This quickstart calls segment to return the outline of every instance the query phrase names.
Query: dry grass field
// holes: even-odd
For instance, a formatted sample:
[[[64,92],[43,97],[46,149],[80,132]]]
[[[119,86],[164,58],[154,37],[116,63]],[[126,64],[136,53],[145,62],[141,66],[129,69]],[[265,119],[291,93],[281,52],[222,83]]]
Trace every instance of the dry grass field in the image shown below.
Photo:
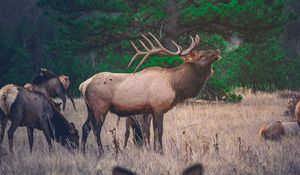
[[[206,174],[222,175],[227,174],[269,174],[275,175],[300,174],[300,137],[288,137],[279,142],[263,142],[258,139],[257,134],[260,127],[273,120],[288,120],[283,116],[287,103],[287,99],[279,98],[277,93],[272,94],[259,93],[255,95],[246,93],[241,104],[209,104],[179,105],[167,113],[164,120],[164,155],[157,154],[151,149],[138,149],[134,146],[131,137],[128,147],[117,155],[114,150],[112,135],[109,130],[116,128],[116,115],[108,114],[102,133],[103,144],[106,145],[104,157],[99,158],[93,133],[90,133],[87,144],[87,154],[83,155],[79,152],[72,154],[55,142],[55,152],[49,156],[47,144],[41,131],[35,131],[34,151],[30,155],[26,130],[25,128],[19,128],[15,134],[14,141],[15,155],[8,154],[8,144],[6,135],[1,151],[0,160],[0,174],[102,174],[106,175],[111,174],[112,167],[119,165],[130,169],[141,175],[146,174],[180,174],[185,167],[200,161],[204,166]],[[82,99],[76,99],[78,112],[74,111],[71,104],[67,104],[67,109],[64,113],[69,120],[74,122],[81,134],[81,126],[85,121],[87,113]],[[125,119],[122,119],[119,127],[116,131],[117,139],[122,146],[124,141]],[[153,144],[153,135],[150,140]]]

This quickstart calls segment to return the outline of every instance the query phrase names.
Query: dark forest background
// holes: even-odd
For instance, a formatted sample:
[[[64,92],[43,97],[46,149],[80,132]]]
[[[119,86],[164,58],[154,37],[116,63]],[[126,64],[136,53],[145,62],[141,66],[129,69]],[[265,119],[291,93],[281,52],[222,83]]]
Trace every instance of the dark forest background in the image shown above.
[[[135,53],[129,41],[136,41],[140,33],[153,32],[168,48],[173,49],[169,41],[174,40],[186,47],[190,41],[188,36],[198,34],[202,39],[198,49],[211,49],[220,48],[222,55],[222,59],[214,65],[215,74],[209,81],[206,87],[204,97],[213,98],[232,95],[231,90],[237,87],[247,87],[256,90],[271,91],[279,89],[287,89],[298,90],[300,86],[300,1],[296,0],[176,0],[134,0],[130,1],[118,0],[103,1],[102,0],[22,0],[14,1],[0,0],[0,86],[10,83],[21,85],[30,81],[32,76],[43,66],[59,74],[64,74],[70,76],[72,93],[79,94],[78,85],[93,74],[101,71],[122,72],[133,72],[134,66],[127,68],[127,64]],[[183,62],[177,57],[155,57],[150,58],[143,67],[155,66],[168,67],[177,66]]]

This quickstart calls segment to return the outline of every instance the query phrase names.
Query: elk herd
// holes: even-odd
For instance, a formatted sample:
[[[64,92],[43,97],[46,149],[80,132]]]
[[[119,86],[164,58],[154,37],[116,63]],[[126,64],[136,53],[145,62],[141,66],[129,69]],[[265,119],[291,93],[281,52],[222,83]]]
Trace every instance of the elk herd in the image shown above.
[[[150,144],[150,122],[152,121],[154,136],[154,151],[163,152],[163,124],[164,114],[178,104],[186,99],[197,96],[197,95],[205,83],[213,74],[212,64],[220,58],[220,50],[196,50],[196,46],[199,44],[200,40],[199,36],[191,37],[191,43],[187,49],[184,49],[174,41],[172,41],[177,51],[171,51],[165,48],[153,34],[149,33],[146,35],[141,35],[143,39],[138,41],[143,49],[139,49],[132,41],[131,43],[136,52],[129,64],[130,67],[137,57],[144,56],[132,74],[126,73],[120,73],[102,72],[94,75],[80,84],[79,89],[84,99],[88,112],[86,120],[82,125],[81,149],[84,154],[85,152],[86,141],[91,130],[93,130],[100,154],[104,153],[101,138],[101,131],[108,112],[114,113],[120,117],[126,117],[126,127],[124,148],[126,147],[131,128],[132,127],[135,143],[140,146]],[[28,139],[31,152],[33,145],[33,134],[35,129],[41,130],[46,138],[50,151],[52,148],[52,140],[57,141],[69,150],[73,150],[79,148],[79,134],[73,123],[68,121],[63,115],[60,110],[60,104],[51,99],[57,97],[62,100],[64,111],[66,103],[66,95],[71,101],[76,112],[76,107],[72,97],[69,92],[70,81],[68,76],[64,75],[57,75],[46,69],[42,69],[33,78],[30,84],[29,82],[23,87],[11,84],[2,87],[0,91],[0,122],[1,126],[0,135],[0,144],[2,144],[5,133],[6,123],[11,120],[11,125],[7,131],[9,150],[13,153],[13,135],[18,127],[27,127]],[[296,110],[297,120],[288,122],[281,122],[277,121],[273,122],[260,130],[259,135],[264,139],[277,139],[286,134],[296,134],[300,132],[300,104],[298,104]],[[181,65],[173,68],[164,68],[156,67],[146,68],[140,71],[138,69],[150,55],[161,55],[178,56],[185,62]]]

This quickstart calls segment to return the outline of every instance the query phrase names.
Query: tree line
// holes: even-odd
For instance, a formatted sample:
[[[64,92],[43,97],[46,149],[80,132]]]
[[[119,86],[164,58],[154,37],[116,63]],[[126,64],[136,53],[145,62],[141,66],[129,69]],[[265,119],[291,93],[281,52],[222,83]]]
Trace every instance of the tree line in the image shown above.
[[[41,67],[46,67],[59,74],[65,74],[70,76],[72,93],[78,94],[78,85],[94,73],[102,71],[121,72],[132,72],[135,65],[127,69],[128,62],[134,54],[134,50],[130,44],[131,40],[136,42],[140,33],[153,32],[167,48],[172,49],[171,39],[184,46],[189,44],[189,35],[199,34],[201,39],[199,48],[204,50],[219,48],[222,54],[222,59],[214,67],[215,73],[200,97],[211,99],[231,96],[231,90],[237,87],[247,87],[256,90],[272,91],[278,89],[290,89],[297,90],[300,85],[300,59],[299,52],[300,48],[299,23],[299,1],[295,0],[201,0],[135,0],[131,1],[119,0],[104,1],[100,0],[21,0],[17,2],[0,0],[2,5],[0,9],[0,47],[1,71],[0,85],[2,86],[8,83],[15,83],[21,85],[31,80],[31,76]],[[173,67],[183,63],[178,57],[157,57],[153,56],[142,68],[153,66]]]

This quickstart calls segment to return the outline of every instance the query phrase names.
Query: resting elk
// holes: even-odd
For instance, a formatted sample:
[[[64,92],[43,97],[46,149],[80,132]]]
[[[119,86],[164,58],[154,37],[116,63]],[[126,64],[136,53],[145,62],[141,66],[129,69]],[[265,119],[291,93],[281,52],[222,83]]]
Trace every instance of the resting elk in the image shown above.
[[[57,97],[61,99],[63,103],[63,110],[65,109],[66,101],[66,95],[71,101],[75,111],[76,111],[76,109],[73,98],[72,97],[69,93],[69,89],[70,83],[69,77],[65,75],[60,75],[58,76],[53,73],[45,68],[41,68],[40,73],[39,73],[33,77],[33,79],[31,83],[27,83],[24,87],[29,90],[36,91],[38,91],[49,97],[53,98]]]
[[[191,37],[191,45],[185,50],[173,41],[178,51],[173,52],[166,49],[153,34],[149,33],[155,42],[156,46],[146,35],[141,35],[147,43],[148,47],[143,41],[139,40],[145,51],[139,50],[135,44],[131,42],[136,52],[129,64],[129,67],[138,56],[145,55],[136,68],[133,74],[104,72],[96,74],[82,83],[79,88],[85,100],[88,111],[87,119],[82,128],[82,151],[85,152],[85,146],[88,135],[91,129],[90,123],[92,123],[93,130],[96,138],[100,154],[103,152],[100,133],[108,111],[116,114],[122,117],[126,117],[137,114],[152,113],[153,117],[154,143],[154,149],[162,152],[163,119],[165,113],[171,109],[177,104],[188,98],[195,97],[199,92],[204,84],[213,74],[212,64],[220,58],[220,50],[200,51],[192,51],[198,44],[200,39],[197,34],[195,38]],[[178,67],[170,68],[152,67],[136,72],[149,56],[154,54],[161,55],[179,56],[186,62]],[[159,142],[158,146],[155,145]]]
[[[296,107],[295,109],[295,113],[296,119],[295,119],[291,121],[287,121],[283,122],[279,121],[274,121],[269,124],[266,126],[260,129],[259,134],[260,138],[262,138],[266,140],[278,140],[282,138],[282,136],[289,135],[300,135],[300,102],[298,102]]]

